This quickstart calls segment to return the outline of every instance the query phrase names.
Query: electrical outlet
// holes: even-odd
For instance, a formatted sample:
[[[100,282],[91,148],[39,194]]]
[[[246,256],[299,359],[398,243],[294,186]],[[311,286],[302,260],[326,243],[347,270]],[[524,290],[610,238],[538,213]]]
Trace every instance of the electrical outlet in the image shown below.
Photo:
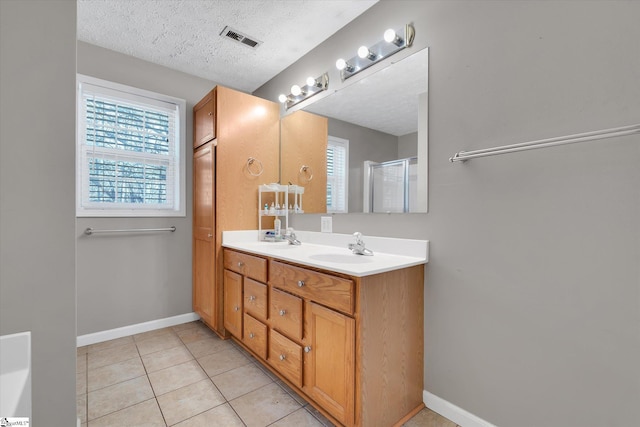
[[[324,216],[322,217],[321,218],[321,232],[326,233],[332,233],[332,217],[330,216]]]

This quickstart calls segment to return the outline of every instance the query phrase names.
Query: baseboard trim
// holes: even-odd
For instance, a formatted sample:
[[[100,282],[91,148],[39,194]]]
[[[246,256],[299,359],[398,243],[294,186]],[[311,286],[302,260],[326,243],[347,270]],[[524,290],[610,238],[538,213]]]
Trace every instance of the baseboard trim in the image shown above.
[[[196,313],[193,312],[175,316],[141,323],[89,334],[83,335],[77,337],[77,347],[80,347],[101,342],[145,332],[198,320],[201,318]]]
[[[428,408],[452,421],[462,427],[496,427],[496,426],[443,399],[423,389],[423,401]]]

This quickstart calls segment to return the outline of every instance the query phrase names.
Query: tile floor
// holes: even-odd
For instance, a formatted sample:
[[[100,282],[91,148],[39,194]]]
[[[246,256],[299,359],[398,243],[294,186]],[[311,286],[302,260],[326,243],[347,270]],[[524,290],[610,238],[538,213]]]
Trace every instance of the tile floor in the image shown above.
[[[232,340],[221,340],[201,322],[192,322],[78,348],[77,353],[77,412],[83,427],[114,426],[178,426],[182,427],[285,426],[333,426],[330,422],[303,399],[260,364]],[[454,423],[425,408],[407,423],[406,427],[457,427]]]

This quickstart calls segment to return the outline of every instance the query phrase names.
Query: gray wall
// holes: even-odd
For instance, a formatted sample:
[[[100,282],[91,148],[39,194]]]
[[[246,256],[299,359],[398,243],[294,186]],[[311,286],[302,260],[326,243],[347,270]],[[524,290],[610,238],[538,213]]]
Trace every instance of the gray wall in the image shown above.
[[[418,137],[417,132],[399,136],[398,139],[398,158],[405,158],[414,157],[418,155],[417,151]]]
[[[640,135],[473,160],[463,164],[450,164],[447,159],[458,150],[469,150],[638,123],[640,112],[640,58],[638,53],[640,2],[632,1],[427,1],[382,1],[363,14],[351,28],[341,31],[271,83],[294,82],[314,68],[330,69],[347,45],[356,49],[372,28],[381,33],[391,23],[415,22],[417,45],[430,47],[429,94],[429,213],[398,216],[353,214],[334,216],[333,232],[428,239],[432,242],[425,283],[425,390],[499,426],[632,426],[640,419],[640,294]],[[294,217],[294,228],[319,231],[321,224],[317,214]],[[266,86],[258,92],[274,100],[279,88]]]
[[[76,1],[24,1],[2,0],[0,6],[0,335],[32,331],[32,425],[76,426],[75,374],[76,348],[74,214],[75,69]]]
[[[187,165],[186,217],[156,218],[78,218],[76,227],[77,245],[77,282],[78,336],[91,333],[192,312],[192,262],[191,253],[192,219],[192,108],[216,83],[173,70],[83,42],[78,42],[77,50],[78,60],[77,69],[79,73],[184,99],[187,103],[186,161]],[[139,235],[95,235],[88,237],[82,234],[87,227],[98,229],[154,228],[176,226],[176,232]]]
[[[349,140],[349,159],[348,212],[363,212],[363,162],[367,160],[378,162],[396,159],[398,151],[398,138],[392,135],[342,121],[334,119],[328,119],[328,134],[337,137]]]

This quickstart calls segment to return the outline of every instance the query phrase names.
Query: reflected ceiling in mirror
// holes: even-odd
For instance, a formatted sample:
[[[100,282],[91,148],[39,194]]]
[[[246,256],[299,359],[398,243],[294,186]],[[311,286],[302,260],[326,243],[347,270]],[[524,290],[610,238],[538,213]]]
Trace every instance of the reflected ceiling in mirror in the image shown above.
[[[328,117],[333,118],[396,136],[400,136],[418,131],[418,94],[427,92],[428,86],[428,49],[425,48],[340,90],[307,106],[304,110]]]

